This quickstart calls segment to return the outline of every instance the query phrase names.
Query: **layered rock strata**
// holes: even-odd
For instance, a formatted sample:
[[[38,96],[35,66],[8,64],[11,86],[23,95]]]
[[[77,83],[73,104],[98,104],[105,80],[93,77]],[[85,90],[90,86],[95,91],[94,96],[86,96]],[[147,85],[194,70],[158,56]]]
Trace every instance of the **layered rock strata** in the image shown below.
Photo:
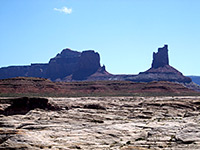
[[[0,96],[7,96],[12,97],[21,95],[26,96],[31,96],[39,95],[45,97],[52,97],[59,96],[57,97],[86,96],[111,96],[128,95],[132,96],[137,95],[151,95],[158,96],[171,94],[172,95],[198,95],[200,94],[185,87],[180,84],[164,81],[144,83],[135,83],[128,81],[111,81],[79,82],[53,82],[49,80],[40,78],[24,77],[19,77],[17,78],[4,79],[0,80]]]

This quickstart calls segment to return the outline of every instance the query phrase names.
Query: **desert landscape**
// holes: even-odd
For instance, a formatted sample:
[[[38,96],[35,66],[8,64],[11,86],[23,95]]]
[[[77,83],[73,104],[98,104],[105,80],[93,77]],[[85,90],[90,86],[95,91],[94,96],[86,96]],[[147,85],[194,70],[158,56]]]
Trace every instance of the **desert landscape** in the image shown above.
[[[168,47],[166,44],[163,48],[159,48],[157,53],[153,53],[153,58],[152,67],[148,70],[137,75],[114,75],[107,72],[104,66],[100,66],[100,59],[99,54],[93,51],[86,51],[81,53],[73,51],[69,49],[65,49],[47,64],[33,64],[30,66],[20,66],[0,68],[1,77],[0,82],[0,149],[5,150],[37,150],[41,149],[52,150],[71,150],[75,149],[92,150],[193,150],[200,149],[200,87],[188,77],[169,65],[168,52]]]
[[[0,94],[0,150],[137,150],[200,150],[200,78],[199,65],[200,47],[199,43],[200,35],[200,15],[200,1],[191,1],[173,0],[163,1],[153,0],[149,1],[129,0],[101,0],[97,1],[87,0],[76,1],[72,0],[34,0],[30,1],[24,0],[0,0]]]
[[[55,98],[51,97],[47,98],[1,98],[0,133],[0,149],[26,149],[35,150],[39,149],[60,150],[82,149],[95,150],[175,150],[195,150],[200,149],[200,129],[199,125],[200,121],[200,96],[174,96],[172,97],[92,97],[66,98]]]

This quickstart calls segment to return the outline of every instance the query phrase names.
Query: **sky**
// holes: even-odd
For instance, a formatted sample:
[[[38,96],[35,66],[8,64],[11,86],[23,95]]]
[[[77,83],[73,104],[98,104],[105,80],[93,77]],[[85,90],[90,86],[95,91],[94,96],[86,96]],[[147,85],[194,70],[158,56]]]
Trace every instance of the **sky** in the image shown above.
[[[69,48],[73,50],[81,51],[86,50],[94,50],[100,54],[101,60],[101,65],[105,65],[108,72],[115,74],[136,74],[145,71],[151,67],[153,52],[157,52],[158,48],[168,44],[170,65],[182,72],[185,75],[200,75],[200,40],[200,0],[0,0],[0,67],[15,65],[29,65],[32,63],[47,63],[50,58],[54,57],[65,48]]]

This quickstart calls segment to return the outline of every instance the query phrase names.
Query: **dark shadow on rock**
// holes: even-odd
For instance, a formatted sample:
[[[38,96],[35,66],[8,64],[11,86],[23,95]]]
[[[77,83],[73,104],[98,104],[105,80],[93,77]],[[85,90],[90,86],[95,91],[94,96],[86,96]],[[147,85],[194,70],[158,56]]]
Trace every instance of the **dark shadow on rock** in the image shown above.
[[[106,108],[105,107],[98,104],[87,104],[83,106],[85,107],[83,108],[90,109],[95,109],[106,110]]]
[[[4,110],[5,111],[0,112],[0,114],[7,115],[5,116],[12,115],[16,115],[18,114],[23,115],[36,108],[51,110],[58,110],[59,108],[48,103],[48,99],[44,98],[33,98],[23,97],[21,98],[11,99],[7,100],[10,101],[11,105]]]

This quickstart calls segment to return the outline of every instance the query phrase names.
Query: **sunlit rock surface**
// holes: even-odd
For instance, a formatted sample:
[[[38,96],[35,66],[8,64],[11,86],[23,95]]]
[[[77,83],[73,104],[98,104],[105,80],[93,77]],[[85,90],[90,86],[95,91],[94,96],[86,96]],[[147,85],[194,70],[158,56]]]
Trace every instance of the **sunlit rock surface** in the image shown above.
[[[16,114],[6,116],[2,114],[0,116],[0,149],[44,149],[55,150],[59,149],[66,150],[77,149],[110,150],[145,150],[150,149],[155,150],[159,149],[174,150],[195,150],[200,149],[200,97],[98,97],[94,98],[83,97],[79,98],[48,98],[48,102],[53,106],[55,105],[60,110],[54,110],[42,108],[36,108],[32,109],[25,114]],[[0,101],[1,102],[0,109],[4,110],[12,105],[12,102],[2,97]]]

